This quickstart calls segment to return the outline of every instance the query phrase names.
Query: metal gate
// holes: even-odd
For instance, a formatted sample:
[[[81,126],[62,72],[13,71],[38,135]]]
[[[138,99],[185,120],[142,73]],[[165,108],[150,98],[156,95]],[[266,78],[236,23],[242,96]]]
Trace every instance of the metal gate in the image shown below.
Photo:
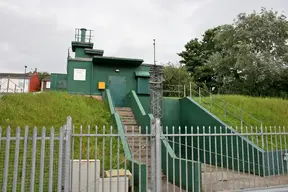
[[[181,127],[160,127],[160,123],[156,121],[151,122],[151,133],[148,127],[132,127],[132,133],[120,132],[117,127],[93,126],[73,126],[71,118],[67,118],[67,124],[60,128],[45,128],[39,129],[25,127],[24,131],[19,128],[0,129],[0,188],[4,191],[57,191],[74,192],[85,191],[89,192],[100,191],[239,191],[280,191],[285,191],[288,184],[287,166],[288,154],[287,131],[283,128],[272,127],[264,128],[264,133],[256,133],[249,129],[240,133],[230,133],[224,131],[219,133],[212,130],[220,128],[208,128],[211,132],[203,133],[203,127]],[[248,148],[251,143],[261,146],[264,139],[267,150],[262,154],[253,152],[244,154],[243,149]],[[232,145],[228,138],[235,139],[238,134],[243,135],[242,140],[249,139],[250,142],[237,141],[237,145]],[[225,150],[233,152],[233,146],[238,148],[233,155],[226,155]],[[251,164],[245,160],[254,158]]]

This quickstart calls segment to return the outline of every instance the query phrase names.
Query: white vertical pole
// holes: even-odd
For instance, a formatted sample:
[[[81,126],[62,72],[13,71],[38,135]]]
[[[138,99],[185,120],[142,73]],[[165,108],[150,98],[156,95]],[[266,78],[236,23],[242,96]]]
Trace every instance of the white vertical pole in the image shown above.
[[[212,113],[212,94],[210,92],[210,110]]]
[[[243,116],[242,111],[243,110],[240,110],[240,124],[241,128],[243,125],[242,114]]]
[[[70,187],[71,182],[70,173],[70,150],[71,144],[70,146],[71,141],[72,127],[72,119],[69,115],[67,118],[66,128],[66,132],[65,145],[65,165],[63,165],[65,170],[64,175],[63,174],[64,179],[65,179],[63,183],[64,185],[64,192],[67,192],[71,190]],[[89,147],[89,143],[88,146]],[[89,148],[88,149],[89,152]]]
[[[191,81],[189,84],[190,96],[190,98],[192,98],[192,94],[191,85]]]
[[[262,144],[262,149],[264,149],[264,139],[263,132],[264,134],[263,130],[263,126],[262,121],[260,127],[261,125],[261,138],[262,142],[261,140]]]
[[[184,86],[184,97],[186,97],[186,86],[184,84],[183,88]]]
[[[162,171],[161,164],[161,131],[160,120],[158,117],[156,120],[156,152],[156,190],[157,192],[161,192],[162,190],[162,176],[161,169]]]
[[[44,85],[44,81],[41,81],[41,91],[43,92]]]
[[[7,94],[9,90],[9,88],[10,84],[9,86],[10,80],[10,76],[8,76],[7,87]]]
[[[156,143],[155,139],[156,131],[156,120],[154,119],[152,119],[150,123],[151,123],[151,137],[152,135],[151,142],[151,180],[152,192],[156,192]]]
[[[199,100],[201,103],[201,88],[200,87],[198,88],[199,92]]]

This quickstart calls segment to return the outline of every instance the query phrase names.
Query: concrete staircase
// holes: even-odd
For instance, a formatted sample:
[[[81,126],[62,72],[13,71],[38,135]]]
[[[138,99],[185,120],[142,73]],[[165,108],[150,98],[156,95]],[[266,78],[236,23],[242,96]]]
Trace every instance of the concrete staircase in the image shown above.
[[[137,136],[138,137],[127,136],[127,140],[129,145],[130,150],[132,154],[132,158],[146,164],[148,167],[148,178],[150,178],[151,174],[151,151],[150,138],[145,136],[141,137]],[[138,126],[131,108],[126,107],[122,107],[120,108],[116,108],[116,112],[119,113],[120,117],[126,133],[130,134],[134,133],[135,134],[141,134],[140,130]]]
[[[127,140],[129,145],[130,150],[132,154],[132,158],[146,164],[148,171],[148,176],[149,184],[151,181],[151,152],[150,137],[144,137],[146,136],[140,137],[135,137],[127,136]],[[134,133],[135,134],[139,134],[141,133],[136,121],[133,113],[131,109],[131,108],[126,107],[122,107],[120,108],[115,108],[116,112],[119,114],[126,133],[130,134]],[[166,176],[162,174],[162,191],[170,191],[175,187],[175,192],[179,192],[181,191],[185,192],[185,190],[180,190],[180,188],[168,182],[168,190],[167,189],[167,183]]]

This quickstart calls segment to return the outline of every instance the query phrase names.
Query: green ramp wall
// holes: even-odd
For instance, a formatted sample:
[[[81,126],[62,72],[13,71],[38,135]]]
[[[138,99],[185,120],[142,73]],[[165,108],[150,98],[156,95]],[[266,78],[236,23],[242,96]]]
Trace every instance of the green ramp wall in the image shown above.
[[[121,142],[124,150],[125,156],[127,160],[129,166],[128,167],[129,171],[133,174],[134,182],[134,183],[138,189],[142,192],[146,192],[146,183],[147,185],[146,176],[146,164],[144,164],[136,160],[132,160],[132,155],[126,138],[124,128],[122,124],[120,116],[115,110],[112,97],[110,92],[109,89],[106,89],[102,96],[108,103],[110,110],[110,112],[116,125],[118,130],[118,134],[120,135]]]
[[[176,186],[180,186],[184,189],[188,188],[189,191],[198,192],[202,191],[201,163],[191,160],[183,158],[179,158],[174,152],[169,143],[162,134],[161,139],[161,152],[162,160],[161,164],[163,173],[168,177],[168,181]],[[127,96],[126,101],[127,105],[131,108],[134,114],[137,124],[142,127],[141,132],[144,133],[146,132],[146,128],[148,125],[148,131],[150,134],[150,122],[153,118],[152,114],[146,113],[139,99],[137,94],[132,90]],[[177,100],[169,101],[171,100],[166,100],[165,105],[170,109],[165,111],[171,112],[175,109],[179,109],[179,101]],[[175,110],[174,114],[170,113],[167,114],[176,116],[176,118],[171,118],[169,121],[170,124],[173,124],[173,120],[179,121],[179,116],[175,115]],[[147,106],[149,98],[142,97],[142,98]],[[147,107],[146,105],[146,109],[150,109]]]
[[[149,113],[146,113],[135,91],[132,90],[132,91],[127,94],[126,100],[127,106],[129,106],[131,108],[138,126],[142,127],[141,128],[141,133],[144,134],[145,134],[147,130],[147,133],[150,133],[150,122],[152,118],[153,120],[153,115]]]
[[[182,155],[189,159],[201,161],[201,162],[231,169],[243,172],[247,172],[254,173],[258,175],[265,176],[287,172],[287,163],[283,158],[283,154],[286,151],[275,151],[267,152],[255,145],[255,141],[251,141],[239,133],[228,126],[196,102],[190,98],[184,98],[179,100],[180,104],[180,109],[181,133],[205,133],[207,134],[212,133],[235,134],[235,136],[207,136],[187,137],[187,143],[184,137],[181,138],[183,147],[181,155]],[[188,145],[188,151],[185,155],[185,146]],[[205,159],[203,158],[205,153]]]

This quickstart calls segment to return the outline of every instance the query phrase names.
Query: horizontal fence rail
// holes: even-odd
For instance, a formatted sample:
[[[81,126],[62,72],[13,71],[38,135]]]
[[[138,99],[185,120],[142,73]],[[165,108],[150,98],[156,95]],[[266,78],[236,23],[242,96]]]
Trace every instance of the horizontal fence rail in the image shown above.
[[[254,127],[258,126],[258,127],[262,126],[262,121],[254,117],[250,114],[239,108],[220,98],[216,95],[213,94],[206,89],[199,87],[193,83],[187,84],[171,85],[163,84],[163,97],[175,97],[180,98],[189,96],[203,107],[212,113],[216,113],[219,118],[220,116],[222,120],[229,125],[238,125],[239,127],[244,126]]]
[[[229,127],[170,127],[153,125],[156,131],[148,132],[149,127],[125,127],[129,132],[119,133],[115,127],[93,126],[72,126],[71,118],[64,127],[54,128],[0,128],[0,187],[2,191],[67,191],[71,192],[85,191],[89,192],[100,191],[152,191],[156,189],[163,191],[226,191],[259,190],[278,188],[285,188],[288,184],[288,130],[284,127],[263,127],[262,132],[255,132],[256,127],[242,127],[233,129]],[[127,144],[132,156],[125,155],[123,143]],[[158,141],[158,148],[154,148],[154,141]],[[128,142],[123,142],[123,137]],[[156,133],[160,133],[159,138]]]
[[[0,79],[0,82],[2,79],[2,83],[0,83],[0,94],[17,93],[23,93],[24,91],[24,87],[23,87],[19,87],[18,83],[15,83],[12,79],[11,81],[10,77],[6,77],[8,78]],[[23,86],[24,86],[24,82],[23,81]],[[27,78],[28,80],[28,77]]]

